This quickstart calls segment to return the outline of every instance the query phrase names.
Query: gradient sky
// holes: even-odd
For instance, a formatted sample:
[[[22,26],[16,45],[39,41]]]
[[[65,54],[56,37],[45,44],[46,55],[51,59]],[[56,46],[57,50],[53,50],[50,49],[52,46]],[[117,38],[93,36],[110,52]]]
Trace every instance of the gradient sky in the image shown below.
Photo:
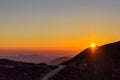
[[[93,42],[97,44],[98,45],[102,45],[102,44],[116,41],[120,40],[120,0],[0,0],[0,48],[3,49],[40,49],[44,50],[45,49],[54,50],[58,49],[67,50],[79,50],[83,49],[87,47]]]

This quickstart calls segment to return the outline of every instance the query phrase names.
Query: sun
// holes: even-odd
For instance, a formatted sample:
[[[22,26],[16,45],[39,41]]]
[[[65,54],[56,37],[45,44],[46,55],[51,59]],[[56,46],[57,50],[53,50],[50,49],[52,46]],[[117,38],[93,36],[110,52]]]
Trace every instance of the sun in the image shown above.
[[[95,42],[94,44],[93,42],[91,45],[92,48],[95,48],[96,46]]]

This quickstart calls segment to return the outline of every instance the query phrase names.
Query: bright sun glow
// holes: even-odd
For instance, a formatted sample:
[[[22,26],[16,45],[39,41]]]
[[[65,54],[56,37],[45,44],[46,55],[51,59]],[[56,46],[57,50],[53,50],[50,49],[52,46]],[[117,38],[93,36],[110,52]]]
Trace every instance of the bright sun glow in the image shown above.
[[[92,48],[96,47],[96,45],[97,44],[93,43],[91,45]]]

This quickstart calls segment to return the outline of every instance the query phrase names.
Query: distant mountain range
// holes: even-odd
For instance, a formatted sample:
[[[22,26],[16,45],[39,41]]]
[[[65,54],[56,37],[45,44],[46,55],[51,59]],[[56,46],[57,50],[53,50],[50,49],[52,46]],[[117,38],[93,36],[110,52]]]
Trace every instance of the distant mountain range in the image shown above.
[[[7,59],[12,60],[25,62],[34,63],[45,63],[51,65],[56,65],[68,60],[72,58],[68,57],[59,57],[57,58],[44,56],[36,55],[18,55],[16,56],[0,56],[0,59]]]

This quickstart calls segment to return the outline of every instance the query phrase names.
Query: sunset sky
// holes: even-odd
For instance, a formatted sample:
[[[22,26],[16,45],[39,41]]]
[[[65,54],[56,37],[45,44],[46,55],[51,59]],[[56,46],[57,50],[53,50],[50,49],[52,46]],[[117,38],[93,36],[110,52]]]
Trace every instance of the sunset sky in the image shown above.
[[[94,42],[97,45],[101,45],[107,43],[116,41],[120,40],[120,0],[0,0],[0,49],[25,49],[29,50],[33,49],[44,50],[81,50],[90,46],[90,44]]]

